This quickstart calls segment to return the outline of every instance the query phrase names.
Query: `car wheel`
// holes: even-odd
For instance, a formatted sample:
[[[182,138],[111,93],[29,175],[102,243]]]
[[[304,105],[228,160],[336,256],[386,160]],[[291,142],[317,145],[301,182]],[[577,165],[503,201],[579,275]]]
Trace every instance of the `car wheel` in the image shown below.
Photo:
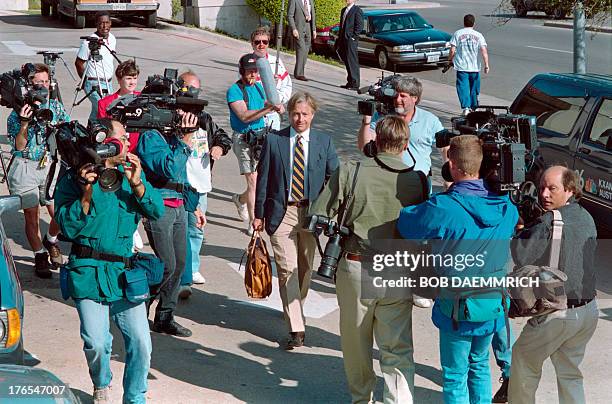
[[[74,28],[81,29],[85,28],[86,24],[86,20],[85,15],[80,15],[82,14],[75,13],[73,24]]]
[[[145,16],[146,27],[151,28],[156,28],[157,18],[157,12],[152,12]]]
[[[41,8],[41,15],[45,17],[51,16],[50,15],[51,6],[50,3],[47,1],[42,1],[40,6]]]
[[[567,14],[567,12],[561,8],[558,7],[551,10],[546,13],[548,15],[554,19],[564,19]]]
[[[380,69],[384,70],[388,69],[389,65],[389,61],[387,51],[383,48],[379,48],[376,53],[376,58],[378,62]]]

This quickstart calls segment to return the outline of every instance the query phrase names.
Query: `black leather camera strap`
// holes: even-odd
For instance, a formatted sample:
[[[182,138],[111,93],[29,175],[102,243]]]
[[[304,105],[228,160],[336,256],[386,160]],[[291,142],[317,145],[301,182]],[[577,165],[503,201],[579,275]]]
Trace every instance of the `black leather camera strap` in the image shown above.
[[[96,251],[90,247],[74,243],[73,242],[71,249],[71,255],[74,255],[78,258],[90,258],[110,262],[120,262],[124,264],[128,268],[132,267],[132,257],[125,257],[113,254],[103,253]]]

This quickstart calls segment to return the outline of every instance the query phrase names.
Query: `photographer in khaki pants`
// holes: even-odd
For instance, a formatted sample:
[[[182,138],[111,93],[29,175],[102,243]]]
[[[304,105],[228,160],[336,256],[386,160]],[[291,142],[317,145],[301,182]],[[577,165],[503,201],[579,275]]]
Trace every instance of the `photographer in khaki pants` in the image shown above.
[[[354,189],[352,202],[345,209],[344,225],[351,230],[351,234],[344,242],[345,257],[340,260],[336,275],[336,289],[340,313],[340,331],[345,370],[353,403],[368,403],[372,401],[376,378],[373,368],[373,339],[375,335],[380,353],[380,364],[384,379],[384,403],[412,403],[414,394],[414,368],[412,334],[412,300],[387,297],[373,299],[363,298],[361,287],[362,261],[371,256],[370,241],[394,238],[396,221],[402,207],[422,203],[427,197],[428,184],[424,174],[405,165],[402,161],[402,154],[408,146],[409,130],[404,120],[396,116],[387,116],[378,122],[375,141],[378,152],[376,159],[365,159],[361,161]],[[334,217],[351,192],[356,165],[351,162],[340,166],[310,210],[310,214]]]

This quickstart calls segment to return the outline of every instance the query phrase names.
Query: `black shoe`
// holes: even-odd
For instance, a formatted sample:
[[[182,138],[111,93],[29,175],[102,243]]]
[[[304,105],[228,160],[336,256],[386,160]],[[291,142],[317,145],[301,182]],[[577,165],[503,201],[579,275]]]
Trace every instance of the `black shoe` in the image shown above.
[[[292,350],[295,348],[302,347],[304,344],[305,336],[305,332],[290,332],[290,334],[288,340],[286,341],[285,350]]]
[[[44,279],[48,279],[52,277],[51,266],[49,262],[49,256],[47,252],[41,253],[35,253],[35,274],[39,277]]]
[[[151,328],[152,331],[159,333],[163,333],[179,337],[188,337],[192,336],[192,332],[187,328],[180,325],[176,321],[172,320],[173,321],[163,323],[159,322],[154,322]]]
[[[509,379],[507,378],[503,378],[503,376],[500,380],[502,381],[502,384],[498,391],[495,394],[492,400],[492,403],[507,403],[508,399],[508,391]]]
[[[295,80],[304,81],[306,82],[310,80],[308,79],[304,76],[294,76],[294,78]]]
[[[347,90],[358,91],[359,89],[359,87],[354,85],[353,86],[347,87],[346,88]]]
[[[350,85],[352,84],[347,83],[339,86],[342,88],[346,88],[345,89],[353,87]]]

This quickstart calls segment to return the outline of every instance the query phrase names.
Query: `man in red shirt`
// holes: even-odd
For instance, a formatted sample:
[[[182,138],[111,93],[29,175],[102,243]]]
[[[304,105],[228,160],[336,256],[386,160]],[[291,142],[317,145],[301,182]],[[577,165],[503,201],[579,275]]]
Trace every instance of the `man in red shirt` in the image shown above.
[[[97,116],[97,119],[109,117],[106,109],[118,98],[129,94],[139,95],[141,92],[135,91],[138,81],[139,69],[134,60],[128,60],[119,64],[115,72],[119,85],[119,89],[118,91],[99,100]],[[138,144],[139,133],[138,132],[128,133],[130,145],[128,151],[133,154]]]

